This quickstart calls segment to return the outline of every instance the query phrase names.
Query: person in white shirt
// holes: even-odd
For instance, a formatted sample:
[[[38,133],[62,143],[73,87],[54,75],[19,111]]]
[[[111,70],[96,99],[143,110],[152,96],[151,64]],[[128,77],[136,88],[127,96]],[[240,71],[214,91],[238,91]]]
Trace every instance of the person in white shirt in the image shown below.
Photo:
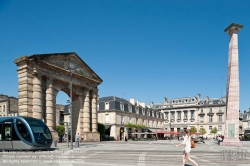
[[[186,129],[185,132],[186,136],[185,134],[184,140],[181,144],[177,145],[175,145],[175,147],[179,147],[180,146],[185,145],[182,157],[182,166],[186,165],[185,164],[185,157],[196,166],[198,166],[198,165],[195,161],[190,158],[191,146],[191,140],[190,131]]]
[[[222,142],[222,139],[219,135],[218,140],[218,144],[219,146],[220,142]]]

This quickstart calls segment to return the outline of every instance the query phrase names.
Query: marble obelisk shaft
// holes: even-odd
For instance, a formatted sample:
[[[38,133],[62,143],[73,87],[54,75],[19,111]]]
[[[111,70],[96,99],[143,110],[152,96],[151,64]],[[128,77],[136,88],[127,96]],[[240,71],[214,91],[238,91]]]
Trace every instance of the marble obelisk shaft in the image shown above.
[[[228,54],[228,69],[227,90],[227,94],[226,119],[224,137],[225,137],[223,141],[220,145],[225,146],[241,146],[242,144],[239,139],[239,83],[238,52],[238,33],[243,26],[238,24],[233,23],[228,27],[224,31],[228,33],[230,37],[229,49]]]

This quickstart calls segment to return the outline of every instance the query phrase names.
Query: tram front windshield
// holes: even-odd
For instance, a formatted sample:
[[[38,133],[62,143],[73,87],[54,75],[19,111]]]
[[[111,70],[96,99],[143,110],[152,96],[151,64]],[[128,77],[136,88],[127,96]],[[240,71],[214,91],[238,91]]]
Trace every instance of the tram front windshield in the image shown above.
[[[49,144],[52,140],[51,134],[48,127],[42,122],[38,120],[34,119],[26,119],[27,123],[29,124],[32,131],[34,135],[35,139],[36,142],[42,144]]]

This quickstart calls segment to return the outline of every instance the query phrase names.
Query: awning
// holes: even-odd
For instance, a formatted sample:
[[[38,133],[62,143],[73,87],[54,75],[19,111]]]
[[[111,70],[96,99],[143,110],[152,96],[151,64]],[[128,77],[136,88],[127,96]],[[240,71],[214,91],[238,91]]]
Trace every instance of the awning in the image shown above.
[[[155,133],[151,133],[145,132],[147,133],[127,133],[130,134],[145,134],[143,135],[150,134],[157,134]]]
[[[250,134],[250,129],[245,129],[244,134],[245,135]]]
[[[178,134],[179,136],[180,132],[168,131],[161,130],[161,131],[154,132],[157,134]]]
[[[110,129],[111,125],[104,125],[106,130],[109,129]]]
[[[156,132],[158,130],[154,129],[148,129],[150,133],[151,132]]]

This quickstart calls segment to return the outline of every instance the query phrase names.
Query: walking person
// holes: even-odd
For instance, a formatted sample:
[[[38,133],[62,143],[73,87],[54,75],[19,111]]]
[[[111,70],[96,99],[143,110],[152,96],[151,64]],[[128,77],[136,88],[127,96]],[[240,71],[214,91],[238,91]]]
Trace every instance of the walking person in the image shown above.
[[[187,128],[185,131],[185,135],[184,140],[181,144],[177,145],[175,145],[175,147],[179,147],[180,146],[185,145],[185,146],[182,157],[182,166],[186,165],[185,164],[185,157],[196,166],[198,166],[198,165],[195,161],[190,158],[191,146],[191,139],[190,132]]]

